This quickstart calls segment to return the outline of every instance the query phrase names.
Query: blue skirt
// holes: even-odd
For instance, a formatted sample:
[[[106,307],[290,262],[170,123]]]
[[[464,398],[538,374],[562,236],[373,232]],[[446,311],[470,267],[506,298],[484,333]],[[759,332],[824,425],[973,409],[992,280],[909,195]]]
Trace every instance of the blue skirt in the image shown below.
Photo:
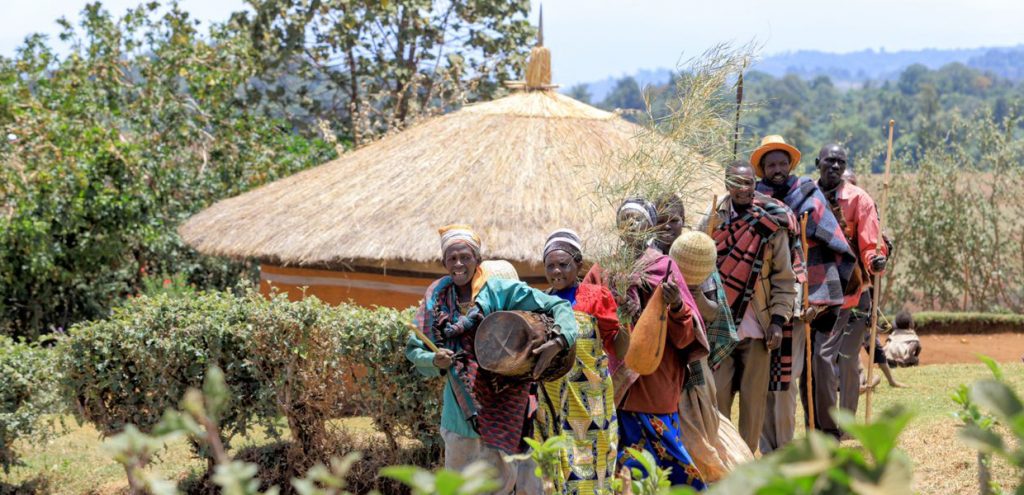
[[[701,491],[706,487],[699,471],[683,444],[678,413],[662,414],[654,414],[631,412],[619,410],[618,415],[620,441],[619,464],[644,471],[641,464],[626,452],[626,448],[645,450],[653,454],[660,468],[671,468],[669,479],[673,486],[686,485]]]

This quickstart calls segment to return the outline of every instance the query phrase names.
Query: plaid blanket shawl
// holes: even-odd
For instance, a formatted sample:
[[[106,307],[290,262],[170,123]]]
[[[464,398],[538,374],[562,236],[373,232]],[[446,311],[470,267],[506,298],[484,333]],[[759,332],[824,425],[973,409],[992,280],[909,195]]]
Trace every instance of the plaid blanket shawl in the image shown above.
[[[719,274],[716,270],[712,272],[711,277],[715,287],[715,298],[718,309],[716,317],[710,321],[706,321],[706,330],[709,346],[708,364],[711,370],[717,369],[723,360],[730,355],[739,342],[737,330]],[[686,385],[686,390],[705,384],[702,368],[699,361],[689,363]]]
[[[805,177],[791,176],[783,186],[777,189],[764,180],[758,182],[757,191],[781,200],[798,216],[808,213],[807,229],[808,253],[805,263],[806,276],[809,286],[809,303],[813,305],[837,306],[843,304],[845,287],[849,282],[856,266],[857,260],[852,252],[839,222],[833,214],[828,202],[813,180]]]
[[[755,283],[763,267],[763,259],[766,247],[770,239],[781,229],[785,235],[792,219],[785,207],[772,201],[756,197],[754,202],[744,215],[735,219],[728,219],[719,226],[712,235],[718,252],[717,265],[735,325],[739,324],[753,295]]]
[[[718,251],[718,268],[723,277],[723,287],[733,319],[734,326],[739,325],[753,295],[756,282],[763,268],[763,260],[766,246],[773,235],[788,235],[792,244],[796,221],[792,212],[784,205],[770,198],[758,194],[750,208],[743,216],[722,224],[713,234]],[[781,346],[771,353],[769,371],[769,391],[787,390],[791,381],[792,363],[792,324],[788,322],[783,326],[783,340]],[[795,242],[796,249],[790,249],[795,270],[799,280],[803,273],[799,242]]]
[[[525,414],[518,414],[528,408],[531,382],[510,379],[479,368],[474,348],[475,328],[450,338],[445,338],[441,327],[447,322],[454,321],[459,312],[457,296],[454,283],[448,275],[433,283],[430,296],[417,311],[414,322],[427,337],[440,347],[444,347],[456,352],[454,362],[447,375],[450,381],[458,404],[468,422],[476,429],[484,443],[506,452],[519,453],[525,451],[522,440],[527,423]]]

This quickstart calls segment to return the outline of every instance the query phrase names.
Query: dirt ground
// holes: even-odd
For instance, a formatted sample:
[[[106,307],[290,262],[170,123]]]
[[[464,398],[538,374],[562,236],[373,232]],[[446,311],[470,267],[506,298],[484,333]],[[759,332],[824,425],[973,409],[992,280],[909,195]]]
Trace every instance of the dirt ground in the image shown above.
[[[1003,333],[987,335],[970,335],[966,334],[958,335],[919,335],[922,346],[920,365],[937,364],[966,363],[972,364],[978,362],[977,355],[982,354],[990,357],[999,362],[1020,362],[1024,353],[1024,334],[1016,333]]]

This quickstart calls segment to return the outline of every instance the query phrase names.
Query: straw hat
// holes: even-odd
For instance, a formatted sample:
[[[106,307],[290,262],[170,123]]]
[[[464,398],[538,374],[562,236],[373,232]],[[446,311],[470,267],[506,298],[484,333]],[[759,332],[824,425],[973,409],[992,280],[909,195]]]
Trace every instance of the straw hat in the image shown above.
[[[781,135],[768,135],[763,138],[759,147],[751,154],[750,163],[757,177],[764,177],[764,173],[761,166],[761,160],[764,155],[772,151],[784,151],[790,156],[790,172],[796,168],[801,159],[801,154],[798,149],[786,143]]]
[[[703,232],[694,231],[684,233],[674,241],[670,249],[670,255],[677,263],[688,285],[697,285],[705,281],[715,269],[717,258],[717,248],[712,238]]]

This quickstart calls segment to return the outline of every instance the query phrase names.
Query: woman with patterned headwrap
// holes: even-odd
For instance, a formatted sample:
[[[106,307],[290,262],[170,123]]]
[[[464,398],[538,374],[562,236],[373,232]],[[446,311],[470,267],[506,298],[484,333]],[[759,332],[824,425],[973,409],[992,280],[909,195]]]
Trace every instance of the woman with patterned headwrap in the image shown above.
[[[528,420],[531,381],[509,378],[479,369],[474,343],[476,327],[485,316],[497,311],[520,310],[544,313],[553,318],[557,336],[532,351],[538,356],[533,376],[538,377],[559,354],[575,344],[577,325],[570,303],[532,288],[521,282],[490,277],[481,268],[481,239],[466,225],[453,225],[440,229],[442,264],[449,274],[430,284],[416,313],[414,325],[439,349],[435,352],[415,336],[410,337],[406,347],[406,356],[424,376],[446,376],[441,419],[441,431],[445,446],[445,468],[460,470],[475,461],[485,461],[496,469],[502,486],[496,493],[541,493],[541,484],[534,472],[535,463],[528,459],[505,462],[502,454],[521,454],[527,450],[523,437],[530,434]]]
[[[543,383],[538,394],[537,431],[542,440],[565,433],[570,442],[562,457],[562,471],[554,480],[557,494],[611,494],[610,484],[615,472],[618,438],[618,428],[613,395],[612,381],[608,366],[608,355],[614,354],[614,342],[619,330],[616,304],[609,289],[601,285],[579,284],[579,271],[583,262],[582,243],[578,235],[568,228],[554,231],[547,239],[543,253],[543,260],[550,289],[546,292],[572,304],[579,329],[576,342],[576,363],[568,374],[557,380]]]

